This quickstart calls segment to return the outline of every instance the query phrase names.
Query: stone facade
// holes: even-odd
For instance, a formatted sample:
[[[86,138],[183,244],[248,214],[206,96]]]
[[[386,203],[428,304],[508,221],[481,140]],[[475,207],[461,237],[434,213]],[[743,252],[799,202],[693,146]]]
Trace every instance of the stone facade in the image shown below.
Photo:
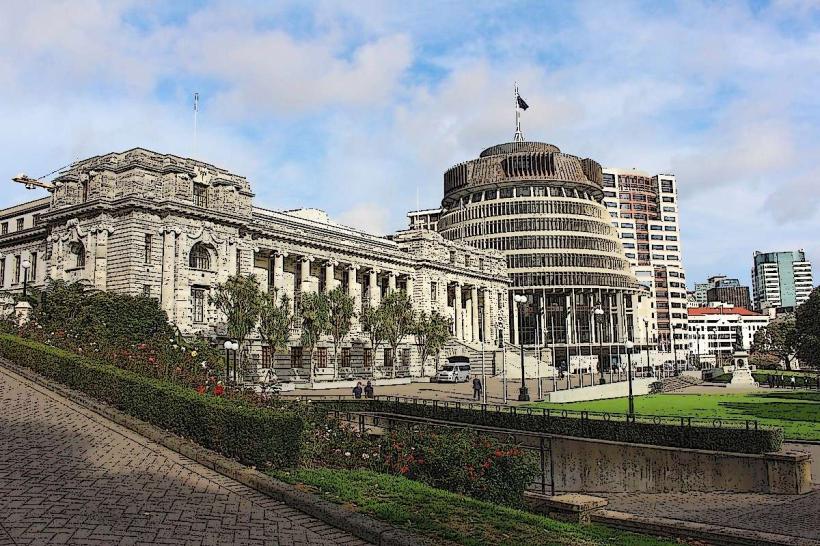
[[[383,238],[332,222],[324,212],[313,209],[274,211],[254,206],[248,179],[206,163],[138,148],[120,153],[112,153],[79,161],[54,179],[50,197],[0,211],[0,225],[9,225],[0,236],[0,289],[18,292],[22,287],[21,262],[30,261],[29,284],[40,287],[53,279],[84,283],[90,288],[154,297],[184,334],[219,335],[224,332],[224,318],[208,304],[208,292],[233,274],[256,274],[263,290],[276,290],[298,300],[299,294],[342,286],[355,299],[357,309],[376,304],[391,290],[404,289],[409,293],[415,310],[436,311],[452,319],[455,339],[467,349],[484,340],[495,343],[495,324],[507,321],[506,293],[508,284],[505,261],[500,253],[450,241],[433,232],[405,231]],[[343,345],[345,368],[375,371],[387,355],[371,350],[357,320]],[[273,366],[286,376],[302,377],[308,370],[298,351],[277,356],[276,363],[255,339],[250,354],[259,366]],[[402,374],[418,376],[434,372],[420,363],[410,338],[396,357]],[[332,365],[327,342],[318,346],[319,367]],[[293,345],[297,345],[299,330],[293,330]]]

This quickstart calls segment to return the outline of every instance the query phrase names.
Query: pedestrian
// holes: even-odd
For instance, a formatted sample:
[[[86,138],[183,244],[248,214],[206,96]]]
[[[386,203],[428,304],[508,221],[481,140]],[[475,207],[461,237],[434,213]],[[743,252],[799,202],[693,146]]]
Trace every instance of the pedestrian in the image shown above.
[[[359,381],[353,389],[353,394],[355,399],[361,399],[363,390],[361,381]]]
[[[774,381],[773,374],[772,376],[771,374],[767,376],[767,380],[770,388],[773,388],[774,386]]]
[[[793,390],[796,389],[796,383],[795,376],[791,376],[791,386]]]
[[[482,385],[481,380],[478,376],[473,379],[473,400],[480,400],[482,392]]]
[[[374,398],[374,388],[370,380],[368,380],[366,386],[364,387],[364,391],[365,397],[370,399]]]

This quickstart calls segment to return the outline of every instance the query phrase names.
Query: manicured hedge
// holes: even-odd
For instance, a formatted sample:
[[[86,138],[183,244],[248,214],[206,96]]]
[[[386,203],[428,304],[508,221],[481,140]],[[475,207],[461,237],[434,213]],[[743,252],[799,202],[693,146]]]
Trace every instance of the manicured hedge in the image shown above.
[[[525,408],[519,408],[515,413],[450,406],[382,400],[363,400],[357,401],[327,403],[327,407],[347,411],[366,411],[388,414],[395,414],[516,430],[641,444],[743,453],[762,453],[779,451],[783,442],[783,431],[779,429],[761,429],[697,426],[682,426],[664,423],[628,422],[595,418],[562,417],[554,412],[549,416],[543,415],[540,409],[533,409],[531,414],[527,414]]]
[[[304,423],[302,419],[292,412],[248,407],[232,401],[209,395],[201,395],[192,389],[144,376],[46,345],[5,334],[0,334],[0,355],[18,364],[29,368],[44,376],[101,400],[133,416],[190,439],[201,445],[247,464],[261,466],[270,463],[274,468],[292,467],[298,464]]]

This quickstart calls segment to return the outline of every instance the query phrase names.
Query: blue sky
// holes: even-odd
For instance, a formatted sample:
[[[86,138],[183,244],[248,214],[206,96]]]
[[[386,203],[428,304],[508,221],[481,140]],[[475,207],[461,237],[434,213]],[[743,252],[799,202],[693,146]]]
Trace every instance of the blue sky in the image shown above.
[[[443,171],[453,164],[476,156],[484,147],[511,139],[513,131],[512,86],[516,80],[531,107],[523,116],[525,138],[553,143],[566,152],[594,159],[607,166],[677,174],[680,186],[684,258],[690,282],[719,272],[748,280],[752,251],[801,248],[820,264],[820,122],[820,2],[809,0],[737,2],[329,2],[149,2],[74,0],[6,3],[0,25],[0,112],[5,130],[0,135],[0,174],[7,179],[21,171],[38,176],[86,156],[138,146],[203,159],[249,177],[260,205],[273,208],[319,207],[345,223],[383,234],[403,227],[419,193],[421,206],[436,206],[441,196]],[[8,182],[0,194],[0,207],[36,196]],[[194,148],[192,93],[201,93],[198,137]]]

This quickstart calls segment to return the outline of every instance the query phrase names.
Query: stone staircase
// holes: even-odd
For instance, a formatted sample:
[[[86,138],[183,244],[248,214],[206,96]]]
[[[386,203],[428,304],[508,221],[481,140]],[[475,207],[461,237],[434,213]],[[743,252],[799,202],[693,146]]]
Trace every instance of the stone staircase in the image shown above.
[[[691,386],[702,384],[703,380],[694,377],[686,376],[678,376],[676,377],[668,377],[659,380],[660,388],[656,390],[656,392],[663,393],[673,392]]]

